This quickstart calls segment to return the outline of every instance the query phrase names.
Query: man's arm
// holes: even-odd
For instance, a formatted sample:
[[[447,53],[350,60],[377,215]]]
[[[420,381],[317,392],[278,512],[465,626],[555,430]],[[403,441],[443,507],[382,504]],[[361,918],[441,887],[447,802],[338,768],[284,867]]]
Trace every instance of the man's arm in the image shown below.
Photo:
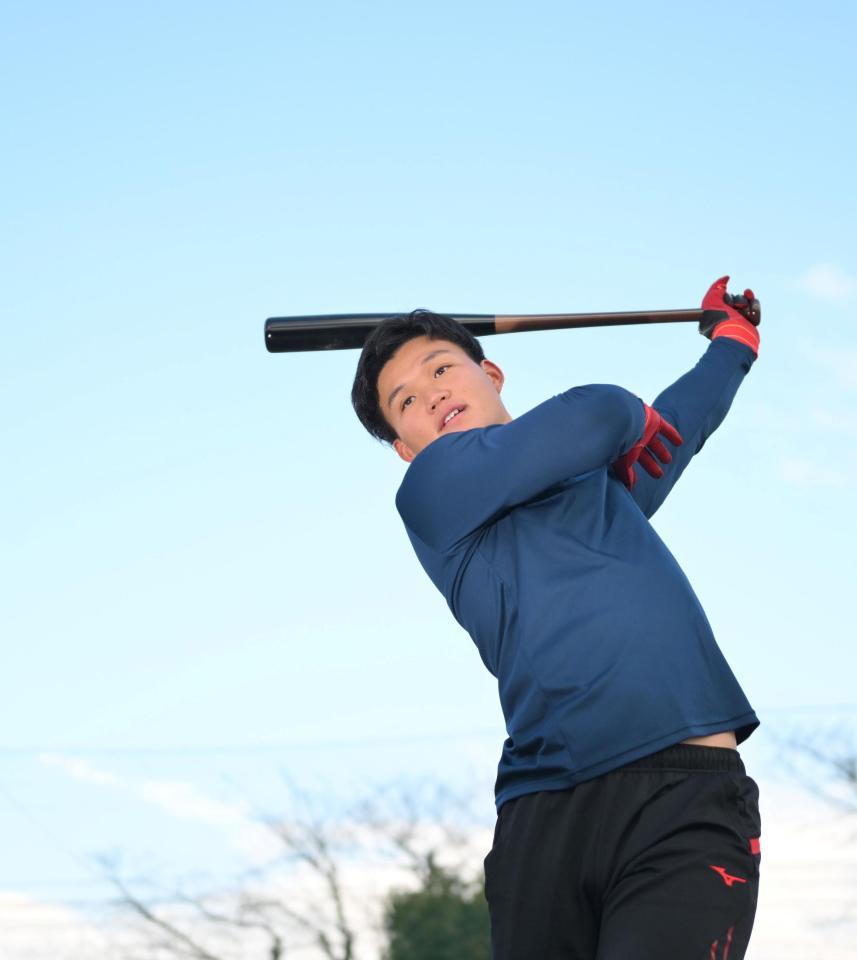
[[[529,501],[560,482],[608,466],[634,444],[643,433],[644,409],[641,400],[618,386],[590,385],[574,388],[543,403],[509,423],[450,434],[431,443],[412,461],[396,497],[397,507],[408,528],[429,546],[443,553],[452,548],[464,538],[517,505]]]
[[[732,308],[726,294],[727,276],[714,283],[701,304],[706,311],[700,324],[700,331],[712,340],[712,344],[694,368],[661,393],[652,404],[661,416],[676,428],[683,438],[683,444],[673,450],[673,460],[663,467],[663,479],[641,475],[630,491],[647,517],[651,517],[662,503],[694,455],[701,450],[706,440],[725,418],[738,388],[755,360],[758,352],[759,337],[754,325]],[[752,291],[748,290],[749,300],[753,299]]]

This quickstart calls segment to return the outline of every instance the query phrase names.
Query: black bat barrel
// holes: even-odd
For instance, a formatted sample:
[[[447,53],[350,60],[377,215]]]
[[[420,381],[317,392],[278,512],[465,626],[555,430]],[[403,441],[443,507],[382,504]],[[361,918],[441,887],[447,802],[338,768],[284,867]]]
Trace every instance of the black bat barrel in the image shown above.
[[[388,313],[384,314],[372,314],[318,315],[268,318],[265,323],[265,342],[268,351],[274,353],[350,349],[361,349],[372,330],[385,320],[402,314]],[[476,337],[495,333],[495,316],[467,314],[463,315],[452,315],[454,319],[466,326]]]

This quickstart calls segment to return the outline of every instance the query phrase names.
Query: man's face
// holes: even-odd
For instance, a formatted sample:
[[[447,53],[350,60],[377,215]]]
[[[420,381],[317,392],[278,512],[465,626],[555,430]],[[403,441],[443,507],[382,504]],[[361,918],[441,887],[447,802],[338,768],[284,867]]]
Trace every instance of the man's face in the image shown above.
[[[504,377],[499,368],[488,359],[476,364],[461,347],[451,342],[421,336],[405,342],[382,369],[377,384],[381,412],[397,435],[393,445],[400,457],[408,463],[430,443],[444,434],[509,422],[511,418],[500,399]]]

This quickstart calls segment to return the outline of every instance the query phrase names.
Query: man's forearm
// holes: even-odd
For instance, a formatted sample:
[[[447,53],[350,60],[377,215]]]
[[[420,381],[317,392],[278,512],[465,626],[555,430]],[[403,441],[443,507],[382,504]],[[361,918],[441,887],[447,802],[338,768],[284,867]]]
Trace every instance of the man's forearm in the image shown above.
[[[664,467],[664,476],[656,480],[638,470],[638,481],[631,492],[641,509],[650,518],[661,505],[695,454],[699,452],[706,440],[722,422],[730,408],[736,393],[754,360],[753,352],[748,347],[722,337],[712,344],[695,367],[662,392],[651,405],[669,422],[674,425],[683,438],[683,444],[673,450],[673,460]]]

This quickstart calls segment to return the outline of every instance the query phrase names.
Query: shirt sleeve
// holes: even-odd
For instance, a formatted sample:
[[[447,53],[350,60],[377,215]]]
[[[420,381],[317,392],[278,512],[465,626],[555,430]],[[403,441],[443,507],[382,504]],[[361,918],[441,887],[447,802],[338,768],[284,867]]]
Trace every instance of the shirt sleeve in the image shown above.
[[[396,497],[397,508],[407,527],[432,548],[445,553],[473,532],[558,483],[606,467],[625,452],[641,437],[645,419],[642,401],[621,387],[610,385],[579,386],[554,397],[508,423],[443,435],[423,449],[410,465]]]
[[[717,428],[726,416],[738,389],[755,360],[752,350],[739,342],[725,338],[717,338],[709,347],[695,367],[662,392],[651,405],[680,432],[684,443],[676,448],[666,443],[673,455],[671,463],[664,466],[664,477],[654,479],[638,466],[636,470],[637,481],[630,493],[647,517],[651,517],[661,505],[691,460],[702,448],[706,440]]]

